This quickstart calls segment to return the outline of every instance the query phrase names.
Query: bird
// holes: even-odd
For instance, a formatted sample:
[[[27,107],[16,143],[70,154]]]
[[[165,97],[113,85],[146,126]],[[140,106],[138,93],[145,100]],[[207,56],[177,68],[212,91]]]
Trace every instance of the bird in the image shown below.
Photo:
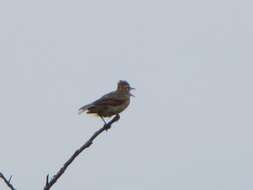
[[[106,125],[106,122],[104,118],[105,117],[111,117],[115,115],[119,118],[119,113],[120,113],[126,109],[130,103],[130,97],[134,97],[134,95],[130,92],[136,88],[131,87],[128,82],[124,80],[120,80],[117,85],[117,89],[105,95],[93,102],[89,104],[82,106],[79,110],[79,114],[83,114],[82,113],[87,111],[87,114],[94,114],[100,117]]]

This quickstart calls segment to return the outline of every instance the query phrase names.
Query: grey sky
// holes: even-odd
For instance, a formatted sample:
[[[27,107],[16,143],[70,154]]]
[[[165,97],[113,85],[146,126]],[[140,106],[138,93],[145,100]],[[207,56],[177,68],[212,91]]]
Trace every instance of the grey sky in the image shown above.
[[[72,1],[48,0],[40,1],[22,0],[0,1],[0,84],[1,88],[0,109],[0,146],[1,150],[0,169],[7,175],[14,175],[13,182],[18,189],[42,189],[47,173],[54,174],[77,148],[83,144],[90,135],[102,125],[101,121],[94,117],[77,115],[78,108],[87,103],[114,89],[119,79],[128,80],[137,90],[129,108],[123,113],[120,121],[114,125],[111,131],[102,135],[89,150],[78,158],[54,187],[55,190],[83,189],[134,190],[170,189],[177,190],[252,190],[253,182],[252,96],[252,71],[253,17],[251,1],[229,1],[224,0],[202,1],[198,0],[162,1],[100,1]],[[1,181],[0,189],[5,189]]]

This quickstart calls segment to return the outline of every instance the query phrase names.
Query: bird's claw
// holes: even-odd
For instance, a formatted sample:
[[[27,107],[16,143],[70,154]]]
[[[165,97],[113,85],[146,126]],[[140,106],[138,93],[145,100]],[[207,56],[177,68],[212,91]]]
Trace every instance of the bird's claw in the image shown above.
[[[107,123],[104,125],[105,130],[108,131],[111,127],[111,125]]]
[[[112,124],[120,119],[120,115],[118,113],[111,121],[107,123],[105,121],[104,128],[107,132],[111,127]]]

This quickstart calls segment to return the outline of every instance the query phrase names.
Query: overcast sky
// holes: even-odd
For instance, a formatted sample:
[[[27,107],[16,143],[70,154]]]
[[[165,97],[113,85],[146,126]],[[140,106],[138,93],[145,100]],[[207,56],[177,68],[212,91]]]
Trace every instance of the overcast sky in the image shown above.
[[[85,189],[100,190],[152,190],[156,189],[191,190],[253,190],[253,144],[252,97],[253,65],[252,50],[253,46],[252,1],[218,0],[207,1],[199,0],[159,1],[130,0],[126,1],[106,0],[83,1],[47,0],[0,1],[0,118],[0,169],[6,176],[13,175],[13,183],[18,190],[42,189],[47,173],[53,175],[71,155],[79,147],[103,124],[101,120],[95,117],[77,114],[78,108],[115,89],[118,80],[126,80],[137,89],[129,107],[121,116],[121,120],[113,125],[112,130],[101,135],[90,148],[79,156],[53,188],[55,190]],[[0,180],[0,190],[7,187]]]

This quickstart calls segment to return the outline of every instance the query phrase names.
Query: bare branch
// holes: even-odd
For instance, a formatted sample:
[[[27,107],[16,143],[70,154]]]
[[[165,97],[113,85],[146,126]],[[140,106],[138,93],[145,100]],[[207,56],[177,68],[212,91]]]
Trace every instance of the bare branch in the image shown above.
[[[11,183],[12,176],[11,175],[8,181],[7,179],[0,171],[0,178],[2,178],[6,185],[12,190],[16,190],[14,187]]]
[[[120,116],[118,115],[116,115],[111,121],[106,124],[100,129],[95,132],[86,143],[83,144],[80,148],[76,150],[72,156],[65,162],[62,168],[60,168],[58,172],[50,179],[48,174],[46,178],[46,183],[44,187],[44,190],[49,190],[57,181],[63,174],[67,168],[81,152],[85,149],[91,146],[93,142],[93,140],[103,132],[108,130],[110,129],[112,124],[120,119]]]

